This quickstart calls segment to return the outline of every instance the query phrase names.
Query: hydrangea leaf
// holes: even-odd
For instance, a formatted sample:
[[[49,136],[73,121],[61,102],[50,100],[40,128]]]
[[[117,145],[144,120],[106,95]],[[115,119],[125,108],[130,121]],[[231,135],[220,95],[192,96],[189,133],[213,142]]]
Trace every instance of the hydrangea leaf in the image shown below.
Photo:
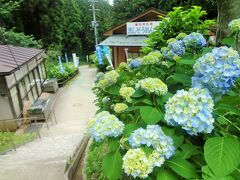
[[[108,143],[110,150],[113,151],[117,150],[117,149],[119,146],[119,141],[120,140],[111,138]]]
[[[190,86],[191,84],[191,77],[187,76],[189,75],[175,73],[175,74],[171,76],[172,78],[173,79],[177,82],[181,83],[186,86]]]
[[[122,163],[123,165],[122,157],[119,151],[117,151],[109,153],[104,157],[103,162],[103,171],[104,175],[108,177],[109,179],[110,180],[116,180],[121,178],[122,172]]]
[[[225,38],[221,41],[222,46],[223,45],[227,45],[228,46],[235,47],[236,42],[234,37],[227,37]]]
[[[168,170],[162,168],[158,170],[157,173],[157,180],[176,180],[180,178],[176,177],[176,175],[172,172]]]
[[[132,132],[140,127],[138,124],[127,124],[124,129],[123,132],[123,137],[129,137]]]
[[[132,96],[132,97],[137,98],[141,97],[145,95],[145,91],[141,90],[142,89],[137,89],[133,95]]]
[[[108,91],[110,94],[115,95],[119,95],[119,93],[120,87],[115,85],[113,86],[111,86]]]
[[[195,146],[191,144],[183,144],[180,148],[182,149],[181,156],[182,157],[185,159],[187,159],[194,155],[200,154],[200,152],[197,147],[198,146]]]
[[[167,161],[167,165],[175,172],[181,176],[187,179],[193,178],[197,178],[197,173],[195,167],[190,163],[186,160],[180,157],[173,157],[173,158]]]
[[[182,56],[180,60],[181,61],[178,61],[179,64],[190,65],[191,65],[195,64],[196,60],[196,57],[195,59],[193,55],[184,55],[186,56]]]
[[[212,51],[212,48],[206,47],[204,47],[202,51],[202,55],[203,55]]]
[[[240,163],[240,145],[239,141],[231,137],[215,137],[207,140],[204,146],[204,157],[207,163],[207,164],[213,172],[217,177],[222,177],[227,175],[234,171],[239,165]]]
[[[159,121],[163,119],[163,114],[155,108],[150,106],[142,106],[140,109],[140,113],[142,118],[146,124],[151,125],[158,123]]]

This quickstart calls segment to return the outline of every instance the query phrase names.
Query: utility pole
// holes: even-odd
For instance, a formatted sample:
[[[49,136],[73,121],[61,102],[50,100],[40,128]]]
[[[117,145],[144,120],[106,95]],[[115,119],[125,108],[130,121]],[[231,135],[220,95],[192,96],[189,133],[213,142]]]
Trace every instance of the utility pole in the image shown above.
[[[89,0],[90,3],[92,3],[92,9],[89,9],[93,12],[93,16],[92,27],[94,27],[95,42],[96,47],[98,44],[98,35],[97,28],[99,25],[97,21],[96,20],[96,10],[98,9],[95,9],[95,2],[99,2],[94,0]]]

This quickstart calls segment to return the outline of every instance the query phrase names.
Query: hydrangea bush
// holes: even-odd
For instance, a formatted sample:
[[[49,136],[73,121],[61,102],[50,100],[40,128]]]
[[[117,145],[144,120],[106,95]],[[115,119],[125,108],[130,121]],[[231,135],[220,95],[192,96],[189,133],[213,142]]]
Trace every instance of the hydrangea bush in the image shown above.
[[[97,97],[96,102],[99,109],[94,122],[89,130],[93,138],[93,144],[98,147],[108,147],[100,167],[106,179],[114,180],[119,179],[160,179],[164,177],[171,179],[238,179],[239,175],[237,169],[240,164],[240,144],[239,140],[240,130],[240,106],[239,90],[240,84],[240,64],[238,52],[228,47],[220,47],[214,48],[206,47],[206,38],[199,33],[194,32],[188,34],[180,33],[177,37],[173,37],[165,44],[169,44],[159,52],[155,51],[143,57],[123,63],[115,70],[111,70],[104,74],[98,74],[94,91]],[[168,56],[165,52],[169,52]]]

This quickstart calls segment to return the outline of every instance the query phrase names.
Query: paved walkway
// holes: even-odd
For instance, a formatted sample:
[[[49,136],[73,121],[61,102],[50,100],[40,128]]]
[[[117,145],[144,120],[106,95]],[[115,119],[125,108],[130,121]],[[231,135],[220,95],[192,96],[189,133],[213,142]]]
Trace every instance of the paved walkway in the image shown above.
[[[91,91],[96,72],[97,70],[84,66],[80,68],[80,75],[73,80],[70,84],[65,87],[59,95],[56,102],[55,108],[58,124],[56,125],[50,125],[50,129],[43,128],[41,131],[42,139],[37,139],[19,148],[15,151],[10,152],[5,155],[0,156],[0,179],[3,180],[62,180],[64,173],[66,161],[80,143],[85,131],[86,131],[87,121],[93,117],[96,110],[93,103],[94,99],[94,96]]]

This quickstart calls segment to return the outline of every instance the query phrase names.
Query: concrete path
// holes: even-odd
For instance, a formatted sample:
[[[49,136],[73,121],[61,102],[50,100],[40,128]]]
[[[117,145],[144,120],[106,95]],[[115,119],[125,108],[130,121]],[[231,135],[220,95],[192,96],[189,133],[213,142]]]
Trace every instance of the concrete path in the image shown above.
[[[95,100],[91,90],[96,73],[96,69],[89,68],[84,66],[80,68],[80,75],[74,79],[73,79],[71,83],[65,87],[59,95],[56,102],[55,108],[58,124],[52,126],[51,124],[49,131],[45,126],[41,131],[42,139],[37,139],[19,148],[15,151],[10,152],[5,155],[0,156],[0,179],[3,180],[63,180],[63,178],[66,162],[68,158],[80,143],[86,130],[88,120],[94,117],[96,110],[93,101]]]

